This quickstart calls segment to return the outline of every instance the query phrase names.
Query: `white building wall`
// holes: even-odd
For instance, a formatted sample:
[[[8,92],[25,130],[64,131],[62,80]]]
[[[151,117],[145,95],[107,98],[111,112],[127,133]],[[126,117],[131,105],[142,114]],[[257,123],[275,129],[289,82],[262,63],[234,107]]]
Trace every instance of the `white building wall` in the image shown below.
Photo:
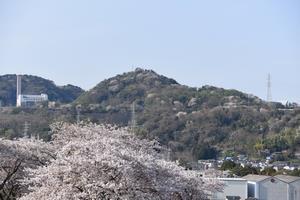
[[[247,199],[248,191],[247,186],[247,182],[246,180],[236,179],[220,179],[220,181],[224,183],[224,188],[223,192],[221,192],[213,194],[212,198],[210,199],[215,200],[226,200],[226,196],[238,196],[243,200]]]
[[[40,95],[18,95],[17,102],[17,107],[24,106],[22,105],[26,106],[28,104],[33,104],[41,102],[48,101],[48,95],[46,94],[42,94]]]
[[[260,199],[260,187],[259,183],[256,183],[255,186],[255,198]]]
[[[259,195],[258,199],[261,200],[289,200],[288,197],[288,184],[276,178],[272,177],[273,178],[269,178],[259,183]]]
[[[289,186],[289,200],[300,200],[300,180],[298,181],[296,181],[289,184],[290,188]]]

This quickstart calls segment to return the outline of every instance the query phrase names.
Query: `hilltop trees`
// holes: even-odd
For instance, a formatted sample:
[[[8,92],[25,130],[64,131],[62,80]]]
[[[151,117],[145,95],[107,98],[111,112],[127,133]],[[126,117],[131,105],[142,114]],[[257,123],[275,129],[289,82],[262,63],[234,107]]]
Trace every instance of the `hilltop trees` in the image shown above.
[[[51,143],[46,143],[33,139],[22,139],[13,141],[5,140],[0,140],[1,154],[1,168],[0,178],[1,199],[14,199],[22,196],[20,200],[37,199],[41,200],[87,199],[207,199],[208,194],[221,189],[221,185],[211,179],[203,180],[195,171],[187,171],[173,163],[165,160],[166,156],[166,151],[158,142],[138,139],[124,128],[118,128],[111,126],[88,124],[71,125],[63,123],[59,123],[52,126],[53,136]]]

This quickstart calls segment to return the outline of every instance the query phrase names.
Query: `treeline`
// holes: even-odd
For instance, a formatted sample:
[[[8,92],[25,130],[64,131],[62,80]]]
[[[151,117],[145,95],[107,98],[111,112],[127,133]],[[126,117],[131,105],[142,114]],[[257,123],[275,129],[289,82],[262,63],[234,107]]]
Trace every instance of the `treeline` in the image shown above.
[[[298,128],[287,128],[287,129],[278,134],[274,135],[258,140],[255,145],[254,148],[259,155],[264,155],[265,151],[266,150],[270,151],[267,153],[283,152],[274,156],[274,159],[278,161],[282,161],[291,159],[295,158],[295,152],[299,151],[300,143],[300,129]]]
[[[225,171],[229,170],[231,176],[237,176],[241,177],[245,176],[249,174],[253,174],[264,175],[273,176],[281,174],[289,175],[294,176],[300,176],[300,169],[288,170],[282,169],[277,171],[272,167],[266,167],[265,169],[261,170],[261,168],[248,165],[243,166],[240,164],[230,160],[225,160],[227,161],[224,161],[220,169],[223,171]]]

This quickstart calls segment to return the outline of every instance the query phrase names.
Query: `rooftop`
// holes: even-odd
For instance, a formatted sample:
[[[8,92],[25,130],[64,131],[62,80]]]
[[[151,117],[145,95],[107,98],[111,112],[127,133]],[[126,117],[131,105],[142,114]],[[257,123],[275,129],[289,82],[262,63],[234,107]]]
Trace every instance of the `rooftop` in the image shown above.
[[[291,176],[283,175],[276,175],[275,178],[276,178],[287,183],[291,183],[296,181],[300,181],[300,177]]]
[[[218,178],[218,180],[223,181],[248,181],[246,179],[242,178]]]
[[[270,178],[270,176],[258,175],[248,175],[241,178],[248,180],[247,181],[255,182],[259,182],[264,180],[268,178]]]

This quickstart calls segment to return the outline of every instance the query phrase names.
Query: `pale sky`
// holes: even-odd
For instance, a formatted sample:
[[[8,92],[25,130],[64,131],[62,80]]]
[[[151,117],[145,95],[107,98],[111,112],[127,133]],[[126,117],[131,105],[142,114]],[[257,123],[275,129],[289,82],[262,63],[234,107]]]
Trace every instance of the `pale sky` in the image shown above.
[[[271,72],[273,100],[287,100],[300,102],[300,0],[294,0],[146,0],[86,0],[0,0],[0,75],[17,73],[37,75],[52,80],[59,85],[70,83],[86,89],[90,89],[102,80],[133,69],[137,67],[152,69],[158,73],[176,79],[179,83],[195,87],[207,85],[236,89],[253,94],[265,99],[267,94],[267,74]]]

